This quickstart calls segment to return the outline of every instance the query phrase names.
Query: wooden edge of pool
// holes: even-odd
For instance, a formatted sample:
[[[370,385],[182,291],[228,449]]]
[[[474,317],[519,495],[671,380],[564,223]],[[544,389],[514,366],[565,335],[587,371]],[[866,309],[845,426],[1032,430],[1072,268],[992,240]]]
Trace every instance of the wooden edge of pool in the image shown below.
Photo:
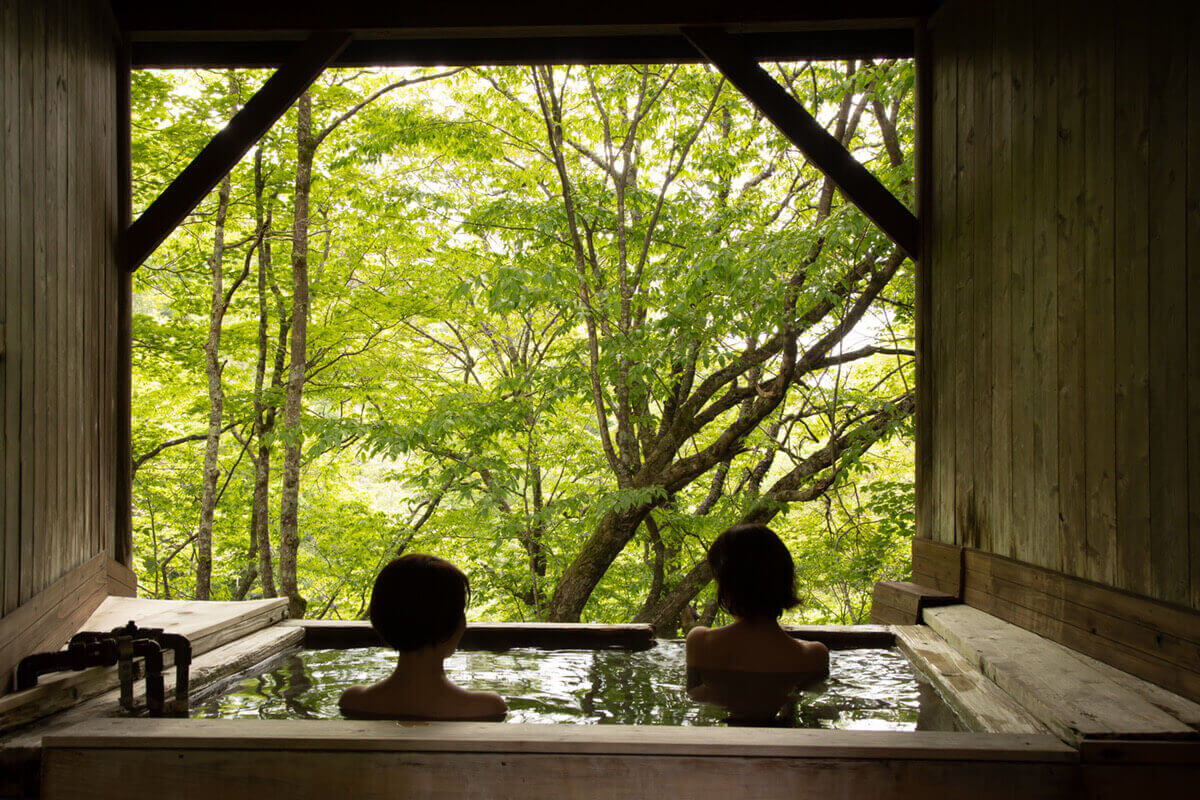
[[[499,650],[521,647],[548,649],[610,649],[643,650],[653,647],[656,641],[653,627],[644,624],[532,623],[470,623],[459,645],[461,650]],[[301,620],[285,620],[282,625],[303,628],[304,646],[310,649],[338,649],[383,646],[384,642],[367,621]],[[793,637],[822,642],[832,650],[863,648],[885,648],[894,646],[895,638],[890,626],[880,625],[859,625],[853,626],[816,625],[812,626],[784,626]]]
[[[89,720],[44,738],[43,750],[146,749],[213,749],[273,751],[429,752],[731,757],[750,758],[847,759],[1078,763],[1078,752],[1049,735],[699,727],[550,725],[464,722],[148,719],[109,718]]]

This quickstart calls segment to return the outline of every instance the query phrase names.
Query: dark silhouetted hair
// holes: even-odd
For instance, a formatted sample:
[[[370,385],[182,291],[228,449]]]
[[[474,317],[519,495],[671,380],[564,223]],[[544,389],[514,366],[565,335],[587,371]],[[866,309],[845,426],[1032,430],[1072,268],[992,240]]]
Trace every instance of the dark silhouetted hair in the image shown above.
[[[735,617],[750,619],[777,618],[784,611],[800,604],[795,592],[795,571],[793,561],[787,547],[769,527],[757,524],[732,526],[719,535],[708,550],[707,558],[717,582],[719,604]]]
[[[396,650],[407,652],[438,644],[449,639],[464,620],[470,594],[468,579],[464,573],[448,561],[430,555],[408,554],[393,560],[382,569],[374,584],[369,607],[369,619],[384,641]]]

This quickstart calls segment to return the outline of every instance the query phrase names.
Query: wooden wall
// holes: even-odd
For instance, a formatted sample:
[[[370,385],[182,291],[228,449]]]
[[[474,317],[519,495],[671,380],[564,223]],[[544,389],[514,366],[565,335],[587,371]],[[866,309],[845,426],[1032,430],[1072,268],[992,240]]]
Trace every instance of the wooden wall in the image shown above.
[[[0,445],[0,640],[6,646],[0,669],[0,694],[14,650],[6,645],[30,639],[15,629],[18,620],[43,632],[48,620],[77,616],[104,582],[103,554],[112,554],[118,514],[115,503],[120,446],[115,412],[119,408],[118,328],[124,277],[117,264],[115,243],[119,222],[115,27],[106,4],[84,0],[0,0],[0,255],[0,328],[3,332],[0,383],[3,412]]]
[[[925,380],[918,438],[918,535],[1021,561],[1184,608],[1200,610],[1200,6],[1193,2],[1089,0],[949,0],[929,23],[925,89],[932,106],[927,148],[930,176],[924,198],[928,240],[918,301],[927,311],[918,342]]]

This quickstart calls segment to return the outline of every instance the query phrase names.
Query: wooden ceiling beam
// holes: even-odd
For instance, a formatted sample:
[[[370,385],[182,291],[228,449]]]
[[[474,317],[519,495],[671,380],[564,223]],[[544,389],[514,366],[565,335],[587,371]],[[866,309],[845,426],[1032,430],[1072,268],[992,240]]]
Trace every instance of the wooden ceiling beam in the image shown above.
[[[684,28],[683,34],[819,169],[833,181],[847,199],[855,205],[914,260],[918,258],[919,231],[916,217],[855,158],[789,93],[762,68],[739,44],[736,38],[717,28]]]
[[[461,66],[553,64],[632,64],[705,62],[690,41],[677,33],[636,36],[587,36],[516,38],[354,39],[330,66],[339,67],[436,66],[451,64]],[[908,27],[883,29],[743,34],[738,39],[756,61],[791,61],[863,58],[910,58],[915,54],[914,31]],[[145,40],[131,44],[134,68],[271,68],[283,61],[296,43],[284,40],[156,41]]]
[[[320,32],[312,34],[266,82],[263,86],[128,229],[126,240],[126,269],[136,270],[287,110],[349,43],[352,37],[346,32]]]
[[[266,0],[208,0],[201,2],[150,0],[113,0],[112,7],[123,32],[135,42],[145,34],[158,40],[209,37],[229,39],[228,33],[252,34],[241,38],[295,38],[297,33],[335,29],[351,32],[356,39],[431,36],[439,38],[493,36],[513,38],[544,35],[632,35],[675,32],[682,26],[718,25],[740,33],[764,29],[782,30],[909,26],[935,9],[939,0],[759,0],[737,3],[720,0],[608,0],[603,3],[565,3],[560,0],[521,0],[515,3],[491,0],[457,0],[453,3],[401,2],[394,0]]]

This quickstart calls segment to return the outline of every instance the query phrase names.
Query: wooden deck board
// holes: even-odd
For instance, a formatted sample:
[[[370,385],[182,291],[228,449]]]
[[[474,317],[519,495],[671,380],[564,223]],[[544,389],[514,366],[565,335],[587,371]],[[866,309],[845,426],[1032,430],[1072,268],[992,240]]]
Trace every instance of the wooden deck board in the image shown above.
[[[1195,738],[1198,731],[1110,678],[1108,674],[1080,660],[1069,649],[966,605],[925,610],[924,621],[997,685],[1021,703],[1037,719],[1065,741],[1074,744],[1086,738]]]
[[[157,627],[187,636],[191,642],[193,657],[216,648],[280,621],[286,613],[286,600],[278,599],[232,603],[191,601],[167,601],[108,596],[79,630],[107,631],[133,619],[142,627]],[[118,685],[117,667],[93,667],[80,672],[53,673],[43,676],[36,687],[0,698],[0,731],[22,725],[64,709],[82,700],[110,690]],[[169,653],[164,655],[164,662],[169,665],[174,660]]]
[[[972,731],[992,733],[1031,734],[1048,734],[1049,730],[1029,714],[1024,708],[989,679],[930,628],[923,625],[894,626],[898,647],[930,680],[944,699]]]

